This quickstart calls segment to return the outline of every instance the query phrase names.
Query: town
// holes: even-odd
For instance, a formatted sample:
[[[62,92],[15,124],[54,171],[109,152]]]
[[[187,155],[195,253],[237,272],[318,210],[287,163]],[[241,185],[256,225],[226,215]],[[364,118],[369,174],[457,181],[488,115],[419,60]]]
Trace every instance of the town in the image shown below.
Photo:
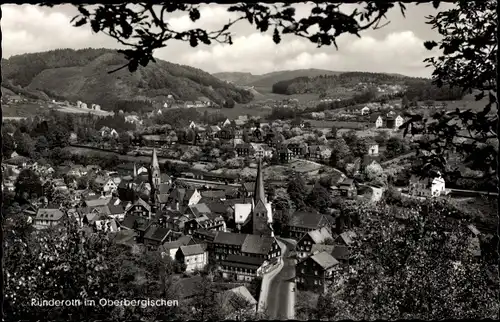
[[[205,123],[186,120],[176,126],[145,125],[140,117],[131,118],[122,113],[106,118],[112,121],[98,129],[100,116],[85,116],[95,124],[92,135],[72,118],[72,114],[50,111],[46,118],[4,122],[4,132],[15,141],[10,155],[2,164],[2,192],[27,200],[20,209],[35,230],[53,229],[70,220],[76,222],[82,231],[107,235],[118,245],[147,252],[155,252],[175,263],[173,274],[183,304],[203,295],[200,285],[208,272],[213,284],[223,287],[219,294],[236,294],[244,299],[236,304],[226,299],[222,307],[229,308],[227,318],[257,316],[273,318],[296,318],[296,295],[306,291],[318,295],[326,292],[332,283],[339,283],[338,273],[349,269],[350,249],[358,237],[346,220],[344,211],[346,205],[377,204],[395,194],[410,199],[443,198],[447,200],[454,195],[473,196],[482,192],[447,187],[443,176],[421,179],[411,173],[410,162],[414,162],[416,153],[412,141],[402,136],[399,129],[405,121],[400,102],[393,105],[372,103],[359,108],[335,111],[352,121],[332,121],[324,124],[299,118],[264,122],[258,117],[241,116],[233,120],[218,117]],[[494,230],[469,224],[470,234],[476,241],[480,234],[491,234]],[[149,124],[157,115],[172,113],[167,108],[145,116]],[[77,130],[72,131],[58,124],[63,118]],[[47,159],[57,160],[57,165],[48,163]]]
[[[489,0],[468,2],[392,3],[361,1],[352,4],[330,3],[270,3],[195,4],[174,2],[121,4],[1,5],[3,45],[1,98],[3,282],[5,321],[121,321],[394,320],[499,319],[498,228],[498,102],[496,80],[497,28],[497,2]]]

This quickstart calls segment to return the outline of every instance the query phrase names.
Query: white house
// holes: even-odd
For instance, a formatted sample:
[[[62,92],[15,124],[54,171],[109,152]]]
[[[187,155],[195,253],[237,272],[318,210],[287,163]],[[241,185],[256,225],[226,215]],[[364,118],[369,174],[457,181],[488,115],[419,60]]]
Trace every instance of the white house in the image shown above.
[[[366,115],[370,113],[370,108],[367,106],[363,107],[360,111],[362,116],[363,115]]]
[[[379,151],[379,147],[377,143],[375,142],[369,142],[368,147],[368,155],[374,156],[378,155]]]
[[[81,108],[81,106],[83,102],[79,101],[77,101],[76,104],[78,108]]]
[[[85,103],[81,103],[80,107],[83,109],[88,109],[87,104]]]
[[[414,196],[425,197],[437,197],[446,194],[445,181],[439,173],[436,177],[432,178],[426,178],[422,179],[417,177],[413,175],[410,179],[410,183],[408,189],[409,194]]]
[[[190,130],[191,129],[195,129],[196,127],[196,125],[192,120],[189,125]]]
[[[117,185],[114,181],[114,180],[110,178],[110,179],[107,180],[103,187],[103,191],[107,193],[108,192],[115,192],[117,189]]]
[[[404,122],[404,118],[400,115],[397,115],[395,118],[395,128],[399,128]]]
[[[140,175],[142,173],[148,173],[148,169],[146,167],[142,166],[137,170],[137,174]]]
[[[372,114],[370,118],[370,122],[375,124],[375,128],[379,128],[383,126],[383,120],[381,116],[377,114]]]
[[[222,127],[229,126],[231,125],[231,121],[228,119],[227,119],[223,122]]]
[[[180,246],[176,253],[175,257],[177,262],[186,264],[186,272],[190,273],[196,270],[203,270],[208,263],[208,253],[204,244],[193,244],[195,245],[184,246]]]

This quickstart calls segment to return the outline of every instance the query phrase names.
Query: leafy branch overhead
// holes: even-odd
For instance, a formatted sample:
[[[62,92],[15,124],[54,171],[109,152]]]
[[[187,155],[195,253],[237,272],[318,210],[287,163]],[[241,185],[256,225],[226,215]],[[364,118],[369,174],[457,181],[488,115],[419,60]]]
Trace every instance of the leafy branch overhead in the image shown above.
[[[466,94],[474,93],[476,101],[486,100],[484,110],[474,111],[470,109],[435,113],[428,119],[414,113],[408,113],[408,121],[400,127],[408,134],[420,136],[419,146],[422,153],[421,157],[424,165],[422,169],[424,174],[437,170],[444,173],[447,163],[446,154],[457,153],[462,156],[462,163],[473,169],[482,171],[486,178],[495,176],[497,171],[498,137],[497,123],[498,117],[497,84],[496,80],[497,66],[496,62],[497,50],[496,30],[497,24],[496,1],[458,1],[455,8],[440,12],[435,16],[428,17],[428,23],[444,37],[439,42],[428,41],[423,44],[430,50],[438,46],[442,52],[442,56],[428,58],[423,61],[434,68],[433,81],[438,87],[447,86],[460,89]]]
[[[298,19],[295,15],[295,9],[289,4],[273,4],[241,3],[230,6],[226,11],[239,14],[239,17],[229,21],[218,30],[212,31],[196,28],[184,31],[173,30],[168,19],[168,14],[178,11],[183,12],[188,12],[190,18],[194,23],[201,18],[199,5],[169,2],[157,7],[150,3],[128,4],[103,4],[91,9],[89,5],[74,5],[78,8],[79,14],[73,18],[72,22],[76,28],[88,24],[95,33],[101,32],[115,39],[129,49],[120,50],[129,62],[121,68],[127,68],[131,71],[137,70],[138,66],[147,66],[150,61],[155,62],[153,55],[154,50],[167,46],[167,42],[173,40],[187,41],[193,48],[202,43],[208,45],[215,42],[232,45],[231,27],[239,21],[245,20],[261,32],[266,32],[271,28],[273,33],[273,40],[276,44],[280,43],[283,34],[289,34],[308,39],[319,47],[333,45],[337,47],[336,38],[343,34],[349,33],[360,37],[359,32],[371,28],[379,28],[381,23],[385,18],[385,13],[396,4],[377,1],[367,1],[362,10],[355,9],[348,13],[342,12],[339,4],[325,3],[318,3],[312,8],[309,17]],[[399,2],[400,11],[404,14],[405,8],[404,4]],[[311,32],[311,27],[315,27],[319,31]]]

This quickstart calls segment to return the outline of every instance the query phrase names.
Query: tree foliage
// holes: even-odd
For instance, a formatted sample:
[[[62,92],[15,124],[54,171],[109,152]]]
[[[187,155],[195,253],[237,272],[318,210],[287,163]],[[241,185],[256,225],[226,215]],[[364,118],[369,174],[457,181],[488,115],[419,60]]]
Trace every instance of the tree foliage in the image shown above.
[[[443,52],[442,56],[429,58],[424,61],[434,68],[433,81],[438,87],[448,86],[461,90],[465,93],[476,93],[476,101],[486,98],[488,102],[482,111],[465,110],[445,111],[436,112],[428,119],[416,114],[409,114],[410,118],[403,126],[405,134],[422,135],[422,139],[418,141],[423,163],[421,174],[426,175],[434,171],[445,172],[449,152],[460,154],[464,163],[473,169],[484,171],[486,177],[496,176],[497,171],[498,137],[497,127],[498,117],[497,85],[496,80],[497,64],[497,22],[496,1],[489,0],[472,2],[466,1],[456,1],[456,7],[429,17],[428,23],[444,37],[439,42],[429,41],[424,44],[429,50],[437,46]]]
[[[357,205],[356,213],[360,215],[360,224],[350,228],[358,235],[351,249],[349,270],[338,272],[329,288],[330,292],[325,300],[326,307],[318,307],[321,311],[330,313],[329,320],[347,319],[358,320],[392,319],[464,319],[498,318],[498,268],[493,261],[489,262],[484,256],[478,257],[474,255],[474,236],[467,227],[467,223],[457,218],[462,210],[452,207],[445,201],[425,201],[406,207],[382,204],[376,205]]]

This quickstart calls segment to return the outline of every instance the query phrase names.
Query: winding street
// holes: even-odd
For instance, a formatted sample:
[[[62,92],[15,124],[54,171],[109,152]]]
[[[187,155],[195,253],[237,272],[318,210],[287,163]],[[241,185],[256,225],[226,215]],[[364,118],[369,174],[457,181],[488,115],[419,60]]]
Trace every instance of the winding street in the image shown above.
[[[281,320],[293,319],[295,311],[294,309],[295,303],[295,292],[291,289],[295,288],[295,266],[296,264],[295,259],[289,258],[290,251],[295,247],[291,242],[285,239],[278,239],[287,247],[283,255],[283,268],[274,276],[270,279],[267,303],[267,313],[270,319]]]

